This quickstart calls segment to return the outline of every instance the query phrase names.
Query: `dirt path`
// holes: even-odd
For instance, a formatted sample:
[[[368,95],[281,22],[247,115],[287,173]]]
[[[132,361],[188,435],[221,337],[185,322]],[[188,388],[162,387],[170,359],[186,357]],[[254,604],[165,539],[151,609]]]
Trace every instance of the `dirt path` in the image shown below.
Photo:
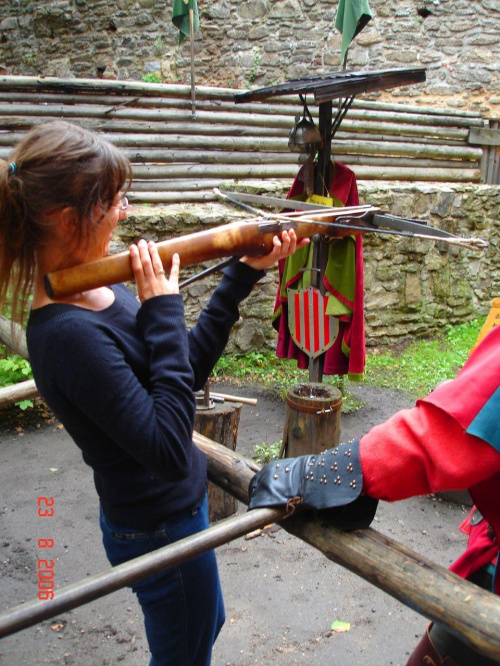
[[[426,625],[426,620],[361,579],[329,561],[311,547],[279,530],[248,540],[240,539],[217,549],[226,604],[227,620],[216,645],[212,664],[219,666],[338,664],[342,666],[369,666],[402,665]],[[6,417],[0,423],[0,549],[1,611],[36,597],[36,561],[42,556],[37,539],[52,538],[57,586],[63,586],[106,569],[108,565],[101,546],[97,517],[98,507],[91,474],[66,433],[56,422],[44,423],[42,418],[19,431]],[[51,664],[140,666],[148,664],[148,653],[139,609],[131,592],[126,589],[0,641],[0,664],[7,666],[35,666]],[[392,505],[380,505],[374,527],[446,567],[463,550],[464,538],[457,529],[467,510],[461,505],[426,496]],[[280,441],[285,418],[285,405],[268,399],[255,387],[223,387],[218,390],[259,398],[257,407],[243,407],[238,439],[238,451],[250,457],[256,444]],[[407,397],[396,392],[355,385],[354,392],[365,401],[365,406],[353,415],[342,416],[342,439],[353,438],[412,402]],[[41,519],[37,514],[37,498],[54,497],[54,517]],[[350,623],[349,632],[333,633],[329,628],[335,619]]]

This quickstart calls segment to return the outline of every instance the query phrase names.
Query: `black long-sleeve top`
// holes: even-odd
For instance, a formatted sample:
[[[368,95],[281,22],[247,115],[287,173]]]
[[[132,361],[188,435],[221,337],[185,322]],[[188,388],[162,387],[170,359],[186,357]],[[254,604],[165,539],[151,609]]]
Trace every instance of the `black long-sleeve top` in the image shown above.
[[[124,285],[113,286],[115,300],[107,309],[94,311],[67,304],[51,304],[30,312],[27,330],[28,349],[36,383],[42,395],[81,450],[85,461],[93,469],[95,484],[104,513],[115,524],[136,529],[150,529],[169,516],[189,507],[201,498],[206,485],[206,458],[192,442],[195,407],[194,391],[202,388],[225,347],[232,327],[239,317],[238,305],[250,292],[255,282],[265,274],[238,262],[228,268],[195,327],[188,332],[186,328],[182,296],[177,294],[158,296],[147,300],[141,305]]]

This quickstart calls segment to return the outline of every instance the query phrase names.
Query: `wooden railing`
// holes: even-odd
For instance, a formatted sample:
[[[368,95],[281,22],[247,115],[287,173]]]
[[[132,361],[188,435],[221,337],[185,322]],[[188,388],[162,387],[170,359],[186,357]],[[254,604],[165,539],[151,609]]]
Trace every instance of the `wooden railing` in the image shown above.
[[[102,134],[124,150],[133,164],[135,178],[131,198],[139,203],[160,203],[215,200],[213,188],[252,181],[276,181],[288,187],[299,168],[299,153],[289,152],[288,137],[295,118],[303,109],[298,97],[280,97],[261,103],[234,104],[234,95],[241,91],[220,88],[198,87],[196,91],[196,114],[192,115],[190,86],[121,81],[3,76],[0,80],[0,157],[7,157],[12,147],[33,124],[63,118]],[[358,180],[424,181],[441,182],[481,182],[481,161],[483,161],[483,183],[488,173],[481,146],[468,143],[472,130],[475,141],[481,142],[488,124],[479,113],[367,101],[360,98],[354,101],[332,142],[333,157],[353,168]],[[318,109],[311,106],[313,117]]]

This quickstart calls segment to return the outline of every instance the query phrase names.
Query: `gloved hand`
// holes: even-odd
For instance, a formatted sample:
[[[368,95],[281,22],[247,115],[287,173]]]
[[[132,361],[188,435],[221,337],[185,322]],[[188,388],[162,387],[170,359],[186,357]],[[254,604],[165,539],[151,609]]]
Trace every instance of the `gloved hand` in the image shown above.
[[[313,454],[290,458],[280,459],[268,464],[254,476],[249,485],[249,509],[265,507],[284,507],[297,504],[306,508],[321,510],[342,507],[339,513],[339,527],[350,529],[368,526],[375,515],[377,501],[361,495],[363,479],[359,453],[359,439],[328,450],[321,454]]]

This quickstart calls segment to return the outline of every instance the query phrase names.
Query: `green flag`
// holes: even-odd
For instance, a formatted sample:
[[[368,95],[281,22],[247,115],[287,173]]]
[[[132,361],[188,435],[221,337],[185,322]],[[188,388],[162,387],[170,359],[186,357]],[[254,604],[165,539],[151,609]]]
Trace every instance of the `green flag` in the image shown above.
[[[189,10],[193,9],[193,32],[195,32],[199,29],[200,25],[197,4],[197,0],[174,0],[172,16],[172,21],[179,31],[179,44],[181,44],[185,37],[189,37],[190,33],[189,14]]]
[[[347,50],[352,40],[366,25],[372,17],[371,11],[369,5],[368,0],[339,0],[339,4],[335,23],[335,27],[342,33],[341,59],[341,63],[344,62]]]

